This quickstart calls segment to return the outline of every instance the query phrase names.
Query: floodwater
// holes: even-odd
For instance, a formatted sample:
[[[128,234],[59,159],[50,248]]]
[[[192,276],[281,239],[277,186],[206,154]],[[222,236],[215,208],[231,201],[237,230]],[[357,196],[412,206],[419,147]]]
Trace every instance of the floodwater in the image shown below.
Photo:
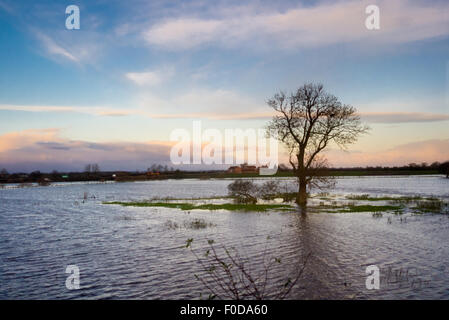
[[[224,196],[231,180],[165,180],[129,183],[90,184],[78,183],[40,187],[0,189],[0,299],[196,299],[209,293],[193,274],[204,275],[200,265],[190,250],[183,247],[189,238],[193,238],[192,247],[199,256],[207,249],[207,239],[213,239],[217,246],[233,247],[255,264],[254,272],[258,272],[264,257],[276,256],[282,261],[271,270],[273,281],[271,291],[302,265],[305,256],[310,255],[301,278],[288,297],[294,299],[449,299],[449,219],[447,215],[430,214],[418,215],[407,214],[401,216],[386,214],[379,218],[373,218],[371,213],[314,213],[280,212],[274,211],[262,213],[218,211],[183,211],[176,209],[147,207],[141,208],[102,204],[103,201],[119,201],[140,200],[158,197],[190,198]],[[412,195],[435,196],[449,201],[449,180],[441,176],[405,176],[401,177],[351,177],[339,178],[334,189],[329,191],[336,194],[365,193],[376,195]],[[367,265],[376,265],[380,270],[380,290],[367,290],[365,283],[367,278],[366,269]],[[67,290],[65,283],[68,276],[65,272],[68,265],[76,265],[80,271],[80,290]],[[199,218],[204,219],[211,226],[201,229],[183,227],[185,223]],[[168,221],[181,227],[169,228]]]

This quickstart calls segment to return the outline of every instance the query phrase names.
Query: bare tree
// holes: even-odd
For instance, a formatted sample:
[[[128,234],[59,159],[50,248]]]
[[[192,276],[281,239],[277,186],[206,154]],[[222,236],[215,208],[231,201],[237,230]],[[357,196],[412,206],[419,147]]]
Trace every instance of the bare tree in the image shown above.
[[[92,170],[92,166],[91,164],[87,164],[86,166],[85,164],[85,170],[84,168],[85,173],[90,173]]]
[[[302,276],[311,253],[307,254],[302,262],[298,261],[293,271],[284,279],[280,279],[275,276],[279,271],[276,267],[282,264],[282,258],[269,255],[266,246],[264,251],[260,253],[262,260],[257,262],[260,267],[259,271],[252,269],[255,262],[246,257],[242,257],[238,251],[234,248],[228,248],[224,246],[217,248],[214,245],[214,240],[208,240],[209,247],[204,254],[198,254],[192,247],[193,238],[187,240],[185,248],[189,248],[201,266],[203,274],[195,274],[195,276],[209,292],[209,299],[248,300],[264,300],[269,299],[278,300],[282,300],[288,297],[291,291],[299,281]]]
[[[445,174],[447,179],[448,177],[449,179],[449,161],[447,161],[445,162],[440,164],[439,167],[439,171],[441,174]]]
[[[258,189],[256,185],[252,181],[244,180],[239,179],[228,185],[228,195],[234,197],[235,202],[240,203],[253,203],[253,204],[257,202],[257,197]]]
[[[100,168],[98,164],[97,163],[93,163],[92,165],[91,163],[91,171],[94,173],[98,173],[100,172]]]
[[[355,108],[349,105],[342,104],[335,96],[326,92],[321,84],[308,83],[302,86],[294,93],[288,96],[282,92],[276,94],[266,103],[277,112],[267,127],[267,133],[284,144],[289,152],[289,162],[298,181],[298,193],[296,201],[301,205],[305,205],[307,201],[307,188],[311,185],[319,186],[328,181],[323,173],[323,169],[327,167],[327,160],[319,153],[333,143],[343,149],[357,140],[358,136],[368,131],[368,127],[362,124]]]
[[[280,186],[279,181],[274,180],[270,180],[263,183],[263,184],[258,187],[258,197],[265,200],[272,200],[279,196],[280,194]]]

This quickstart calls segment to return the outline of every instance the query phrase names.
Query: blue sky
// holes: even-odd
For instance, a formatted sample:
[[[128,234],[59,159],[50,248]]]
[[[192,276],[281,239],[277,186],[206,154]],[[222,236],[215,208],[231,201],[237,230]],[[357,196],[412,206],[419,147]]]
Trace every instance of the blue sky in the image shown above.
[[[279,3],[267,1],[19,1],[0,0],[0,166],[12,170],[55,169],[80,171],[86,158],[93,158],[108,169],[143,169],[155,161],[164,162],[164,155],[145,150],[168,144],[170,132],[177,128],[191,128],[193,120],[203,120],[203,127],[226,128],[261,128],[269,119],[270,110],[264,102],[279,90],[292,91],[305,82],[322,82],[327,90],[358,109],[372,130],[346,153],[330,149],[330,162],[336,166],[405,164],[414,161],[442,161],[449,157],[449,3],[442,1],[283,1]],[[380,7],[380,30],[367,30],[364,23],[367,16],[363,10],[370,3]],[[81,30],[67,30],[65,8],[72,4],[80,6]],[[109,154],[78,146],[90,143],[114,146]],[[68,148],[56,151],[41,142],[60,143]],[[138,145],[139,152],[128,152],[121,150],[126,143]],[[426,152],[414,153],[416,143],[426,145]]]

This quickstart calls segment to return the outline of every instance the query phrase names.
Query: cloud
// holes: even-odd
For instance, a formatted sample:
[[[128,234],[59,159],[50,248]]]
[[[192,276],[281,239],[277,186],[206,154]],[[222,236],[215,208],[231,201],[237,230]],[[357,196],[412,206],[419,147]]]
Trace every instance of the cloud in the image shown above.
[[[90,107],[64,106],[0,105],[0,110],[39,112],[81,113],[96,116],[104,116],[119,117],[137,115],[157,119],[201,119],[224,120],[270,120],[274,114],[265,107],[261,108],[264,102],[259,103],[255,100],[226,90],[209,91],[205,90],[195,90],[171,99],[163,99],[153,95],[147,95],[140,97],[136,108],[115,108],[94,106]],[[370,123],[408,123],[449,121],[449,114],[422,112],[361,112],[360,115],[363,121]],[[185,109],[189,112],[179,112]]]
[[[435,161],[440,161],[440,162],[449,160],[449,139],[435,139],[431,140],[428,140],[399,145],[393,148],[376,152],[344,151],[336,149],[332,149],[326,152],[326,154],[332,166],[338,167],[371,166],[384,166],[405,165],[413,162],[418,163],[424,162],[431,163]]]
[[[55,29],[58,31],[42,31],[34,27],[30,27],[31,32],[40,43],[43,53],[43,55],[57,62],[70,62],[79,65],[94,65],[98,60],[108,43],[108,37],[99,33],[92,31],[82,30],[70,31],[62,29]]]
[[[152,163],[169,164],[169,154],[172,142],[150,141],[145,143],[121,142],[114,142],[102,143],[83,141],[75,141],[61,137],[59,129],[46,129],[42,130],[29,130],[7,133],[0,136],[0,166],[5,167],[13,171],[54,170],[82,170],[85,164],[91,162],[99,163],[103,170],[117,170],[124,169],[128,170],[143,169]]]
[[[2,9],[7,12],[11,14],[12,13],[14,12],[13,8],[8,4],[3,1],[0,1],[0,9]]]
[[[161,82],[161,78],[160,77],[157,73],[153,72],[144,72],[138,73],[130,72],[125,75],[128,79],[141,86],[144,85],[155,85],[160,83]]]
[[[13,150],[18,149],[41,142],[49,142],[47,141],[59,142],[58,135],[59,130],[54,128],[49,129],[39,130],[33,130],[33,129],[16,132],[12,132],[4,134],[0,136],[0,152],[2,153],[9,150]]]
[[[137,98],[136,103],[140,109],[145,111],[150,117],[167,118],[182,118],[187,117],[212,118],[216,119],[227,118],[240,117],[243,112],[247,114],[255,112],[265,105],[265,101],[258,101],[250,97],[228,90],[218,89],[214,90],[200,89],[194,89],[173,97],[165,98],[149,93],[143,94]]]
[[[165,81],[172,77],[174,73],[174,68],[167,68],[155,71],[137,72],[130,72],[125,74],[125,77],[129,80],[140,86],[154,86],[160,84]]]
[[[41,41],[43,45],[47,52],[51,55],[55,55],[69,60],[73,62],[77,62],[77,64],[80,60],[80,59],[63,47],[55,42],[53,39],[46,35],[40,32],[35,32],[36,37]]]
[[[7,133],[0,136],[0,167],[4,167],[11,171],[31,171],[35,170],[50,171],[54,169],[59,170],[82,170],[85,164],[94,162],[99,163],[103,170],[127,170],[144,169],[153,163],[171,165],[169,155],[174,142],[160,141],[149,141],[144,143],[126,142],[107,142],[103,143],[73,140],[61,137],[60,129],[53,129],[27,130]],[[419,163],[424,162],[445,161],[449,160],[449,139],[434,139],[399,145],[392,148],[374,152],[350,151],[346,152],[338,149],[330,149],[325,153],[333,167],[373,166],[386,166],[403,165],[414,162]],[[285,162],[284,154],[280,154],[280,162]],[[211,167],[203,165],[195,169],[206,169]]]
[[[372,1],[341,1],[334,3],[321,3],[312,7],[298,7],[289,9],[284,12],[261,10],[242,13],[239,6],[234,10],[228,7],[223,16],[214,18],[189,17],[181,16],[177,18],[167,19],[154,24],[142,33],[144,38],[150,45],[176,50],[183,50],[208,45],[223,47],[290,48],[312,47],[363,41],[372,43],[392,45],[444,36],[448,36],[447,19],[445,12],[449,7],[447,3],[418,4],[410,0],[388,1],[376,1],[380,9],[381,29],[374,31],[367,30],[365,26],[365,9]]]
[[[89,114],[99,116],[124,116],[137,113],[135,111],[124,109],[120,109],[114,108],[93,106],[91,107],[69,106],[39,105],[16,105],[0,104],[0,110],[20,111],[33,112],[47,112],[70,113],[78,113]]]
[[[363,120],[370,123],[396,123],[419,122],[432,122],[445,121],[449,120],[449,114],[443,114],[420,112],[366,112],[360,114]]]
[[[70,150],[71,148],[63,143],[53,142],[42,142],[38,141],[40,142],[36,142],[36,144],[43,147],[47,149],[60,150]]]

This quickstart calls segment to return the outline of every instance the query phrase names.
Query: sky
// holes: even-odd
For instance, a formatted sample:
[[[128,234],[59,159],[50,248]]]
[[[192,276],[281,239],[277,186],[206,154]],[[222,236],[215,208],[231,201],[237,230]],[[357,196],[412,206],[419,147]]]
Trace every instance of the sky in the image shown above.
[[[404,165],[413,162],[449,161],[449,2],[401,0],[391,1],[205,1],[154,1],[132,0],[48,1],[0,0],[0,167],[12,172],[40,170],[81,171],[87,163],[97,162],[102,170],[142,170],[154,163],[172,166],[169,155],[174,142],[169,139],[175,129],[192,130],[193,121],[200,121],[203,129],[263,128],[273,114],[265,102],[278,91],[293,92],[306,82],[322,83],[327,91],[337,96],[343,103],[353,105],[371,130],[345,151],[331,145],[326,154],[333,167]],[[379,6],[380,29],[370,31],[365,25],[367,5]],[[76,4],[80,11],[80,30],[66,28],[66,8]]]

